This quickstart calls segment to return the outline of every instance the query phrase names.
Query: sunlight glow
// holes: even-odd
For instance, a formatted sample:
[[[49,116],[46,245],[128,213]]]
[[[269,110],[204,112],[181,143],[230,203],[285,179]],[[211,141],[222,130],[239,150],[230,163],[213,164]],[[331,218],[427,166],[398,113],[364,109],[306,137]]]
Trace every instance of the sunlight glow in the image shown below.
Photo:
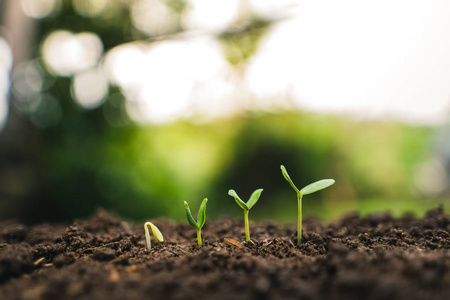
[[[8,71],[12,68],[13,60],[13,54],[11,48],[7,42],[4,38],[0,37],[0,68],[4,69]]]
[[[24,14],[31,18],[39,19],[47,17],[51,14],[61,5],[60,0],[19,0],[22,7]]]
[[[450,35],[450,28],[447,17],[450,12],[450,6],[439,6],[440,1],[423,2],[419,1],[391,1],[365,2],[353,0],[345,1],[301,1],[298,17],[275,26],[268,36],[249,66],[246,79],[251,90],[256,96],[277,98],[289,95],[298,107],[317,111],[347,113],[363,118],[390,117],[415,122],[435,123],[445,121],[450,111],[449,101],[450,63],[450,40],[442,37]]]
[[[177,22],[178,24],[177,16],[162,2],[158,0],[141,0],[134,2],[131,8],[131,14],[133,23],[136,28],[149,35],[159,35],[174,32],[177,28]]]
[[[108,83],[102,71],[98,69],[90,69],[85,71],[80,72],[74,75],[72,86],[72,91],[73,97],[77,102],[80,106],[86,109],[92,109],[97,107],[101,105],[104,101],[108,93]]]
[[[450,40],[449,5],[443,5],[443,0],[431,0],[426,3],[416,0],[409,0],[368,2],[353,0],[334,1],[250,0],[245,5],[239,0],[210,1],[206,0],[187,0],[188,7],[181,17],[181,26],[187,30],[186,34],[175,35],[171,41],[126,43],[111,49],[103,61],[108,80],[121,88],[127,100],[126,105],[129,115],[140,122],[164,122],[178,118],[206,115],[213,116],[251,109],[271,111],[274,107],[305,109],[319,112],[345,114],[361,119],[387,118],[416,123],[437,124],[444,122],[450,112]],[[223,51],[215,33],[232,28],[247,8],[261,17],[281,16],[265,36],[255,54],[246,65],[233,69],[224,59]],[[44,60],[54,73],[65,76],[94,67],[102,51],[98,36],[90,35],[97,46],[89,48],[80,43],[80,36],[64,31],[58,31],[47,38],[43,47]],[[139,0],[134,2],[131,10],[135,27],[150,35],[167,33],[174,29],[171,24],[172,12],[164,3],[154,0]],[[57,39],[60,45],[53,45],[53,39]]]
[[[101,40],[96,34],[88,32],[74,34],[68,31],[61,30],[52,32],[43,42],[41,51],[48,70],[56,75],[65,76],[69,76],[75,73],[95,66],[103,53],[103,46]]]
[[[414,181],[415,185],[419,190],[423,194],[427,196],[434,196],[444,191],[448,186],[448,177],[446,167],[448,161],[442,158],[438,157],[434,157],[424,162],[415,175]]]
[[[7,119],[8,109],[8,102],[7,98],[9,87],[9,75],[4,69],[0,69],[0,132],[4,127]]]
[[[268,18],[272,18],[276,16],[284,16],[292,14],[293,10],[298,7],[298,2],[300,1],[294,0],[248,0],[251,8],[254,13],[261,17]]]
[[[194,95],[198,95],[199,89],[209,90],[210,100],[217,102],[218,94],[224,90],[224,76],[230,69],[222,54],[218,43],[212,39],[206,38],[184,41],[168,41],[155,43],[151,45],[137,44],[128,44],[113,49],[107,53],[104,65],[110,81],[121,87],[128,100],[127,109],[131,117],[138,122],[165,122],[190,114],[189,109],[196,106]],[[210,87],[210,83],[222,89],[216,90]]]
[[[213,1],[207,0],[188,0],[188,9],[182,18],[182,22],[185,27],[189,29],[196,29],[212,31],[219,31],[225,29],[237,20],[238,15],[241,2],[238,0],[217,0]]]
[[[10,86],[10,81],[9,74],[11,70],[13,62],[13,56],[12,51],[9,45],[6,40],[0,37],[0,132],[5,125],[7,119],[8,109],[8,97]]]
[[[74,9],[76,13],[82,16],[87,17],[93,18],[101,14],[105,8],[107,3],[107,0],[72,0],[72,4]]]
[[[146,57],[146,45],[139,43],[131,43],[118,46],[109,51],[106,55],[104,61],[105,71],[110,82],[119,86],[127,90],[131,89],[141,81],[144,75],[146,70],[141,66]]]

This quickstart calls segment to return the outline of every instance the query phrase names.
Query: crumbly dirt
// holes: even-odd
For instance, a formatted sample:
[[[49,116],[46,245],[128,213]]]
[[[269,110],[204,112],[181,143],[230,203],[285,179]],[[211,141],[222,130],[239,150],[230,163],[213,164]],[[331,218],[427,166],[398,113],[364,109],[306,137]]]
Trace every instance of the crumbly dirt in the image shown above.
[[[196,231],[185,223],[177,224],[164,219],[152,220],[164,234],[165,242],[153,245],[151,252],[146,249],[143,224],[130,223],[101,210],[89,220],[76,221],[69,226],[45,224],[31,227],[7,222],[0,223],[0,299],[97,299],[216,299],[450,299],[450,217],[439,208],[429,211],[423,219],[417,219],[411,216],[395,219],[388,214],[380,213],[361,218],[355,213],[329,224],[324,224],[313,218],[305,219],[302,245],[297,246],[295,226],[280,226],[270,221],[250,225],[252,241],[245,242],[243,221],[227,218],[207,222],[202,231],[205,246],[198,248],[196,240]]]

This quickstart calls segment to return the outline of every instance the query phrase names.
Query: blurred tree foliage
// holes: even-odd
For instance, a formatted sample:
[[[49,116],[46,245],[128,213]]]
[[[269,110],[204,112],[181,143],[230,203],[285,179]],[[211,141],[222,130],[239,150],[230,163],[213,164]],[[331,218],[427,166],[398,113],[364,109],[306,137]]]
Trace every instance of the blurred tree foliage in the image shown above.
[[[52,187],[51,198],[64,206],[65,217],[87,216],[97,206],[105,207],[125,216],[139,219],[161,216],[170,216],[180,220],[184,217],[181,204],[183,200],[198,202],[205,197],[210,197],[209,216],[241,213],[227,195],[228,189],[232,188],[247,196],[256,188],[265,189],[257,208],[254,213],[255,218],[276,218],[282,220],[295,220],[296,199],[281,177],[280,164],[288,166],[293,179],[300,187],[324,177],[335,178],[338,183],[333,189],[319,193],[305,205],[307,212],[323,210],[346,202],[370,198],[410,198],[414,191],[411,183],[414,169],[427,153],[426,141],[430,131],[423,128],[410,128],[394,123],[354,123],[334,117],[291,113],[282,113],[221,120],[208,124],[194,124],[186,122],[179,122],[163,126],[118,129],[99,135],[90,136],[89,131],[67,136],[67,141],[61,145],[48,144],[46,169],[47,179]],[[402,149],[414,147],[413,153]]]
[[[94,17],[83,16],[76,12],[70,0],[63,0],[53,14],[35,22],[35,39],[31,46],[30,60],[38,65],[44,76],[44,92],[54,98],[44,106],[31,110],[21,109],[17,99],[12,99],[9,122],[0,140],[3,150],[2,155],[13,162],[20,161],[33,166],[33,186],[22,186],[28,192],[14,193],[5,190],[1,192],[3,207],[0,218],[18,217],[31,222],[47,220],[66,220],[90,215],[96,207],[103,207],[127,217],[138,219],[166,216],[183,219],[183,199],[195,206],[205,197],[210,198],[207,215],[237,214],[241,212],[227,193],[231,187],[246,199],[255,188],[265,188],[260,201],[252,213],[255,218],[277,218],[281,220],[295,220],[295,197],[281,175],[280,164],[284,164],[299,187],[324,177],[335,178],[337,183],[334,187],[316,195],[305,206],[306,211],[324,211],[337,207],[341,210],[343,201],[356,201],[363,198],[409,198],[413,193],[411,182],[416,165],[427,155],[430,129],[409,127],[390,122],[353,122],[334,117],[311,114],[286,112],[260,114],[222,119],[206,124],[197,124],[181,121],[162,126],[152,125],[140,127],[132,123],[125,112],[125,101],[119,88],[110,86],[108,99],[103,105],[92,110],[84,110],[75,104],[71,91],[71,77],[56,76],[44,68],[40,55],[41,42],[51,31],[65,29],[76,33],[86,31],[94,32],[101,38],[105,51],[127,42],[139,40],[152,41],[169,38],[184,30],[179,23],[171,32],[161,35],[149,35],[135,28],[130,17],[130,1],[109,1],[104,13]],[[238,67],[246,62],[256,50],[261,38],[274,21],[260,19],[249,14],[240,26],[217,33],[217,37],[223,44],[224,54],[230,63]],[[163,1],[179,18],[188,5],[182,0]],[[14,128],[18,122],[28,131],[33,140],[18,140]],[[113,124],[105,119],[105,112],[118,115],[118,122]],[[19,176],[19,181],[27,177]]]

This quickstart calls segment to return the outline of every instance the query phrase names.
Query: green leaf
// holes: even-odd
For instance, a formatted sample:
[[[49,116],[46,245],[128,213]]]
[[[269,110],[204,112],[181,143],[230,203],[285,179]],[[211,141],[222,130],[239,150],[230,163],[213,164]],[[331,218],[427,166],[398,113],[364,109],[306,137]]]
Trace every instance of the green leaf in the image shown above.
[[[282,171],[282,173],[285,179],[289,182],[292,187],[297,193],[301,193],[300,191],[295,185],[292,181],[288,173],[287,172],[286,168],[282,165],[280,167]]]
[[[208,200],[206,197],[202,202],[199,209],[197,221],[198,227],[196,228],[201,228],[204,226],[206,219],[206,205]]]
[[[197,223],[193,218],[188,204],[185,200],[184,202],[186,213],[187,219],[190,226],[194,228],[198,228],[198,224]]]
[[[258,201],[263,190],[264,189],[258,189],[253,192],[249,200],[246,204],[248,204],[247,205],[249,211],[256,203]]]
[[[158,242],[163,242],[164,240],[163,236],[159,229],[153,224],[149,222],[154,236],[157,243]]]
[[[236,202],[244,211],[249,210],[249,209],[246,203],[242,201],[234,190],[230,189],[228,193],[230,196],[234,197],[234,198]]]
[[[331,179],[324,179],[310,184],[303,188],[300,192],[301,194],[305,195],[310,194],[315,192],[326,188],[334,184],[335,182],[335,180]]]

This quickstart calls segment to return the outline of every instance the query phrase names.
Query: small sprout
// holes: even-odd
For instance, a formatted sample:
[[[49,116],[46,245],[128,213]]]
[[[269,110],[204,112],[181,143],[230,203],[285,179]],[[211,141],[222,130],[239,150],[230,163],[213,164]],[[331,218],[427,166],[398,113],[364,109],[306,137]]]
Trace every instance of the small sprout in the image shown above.
[[[250,241],[249,226],[248,217],[249,211],[256,203],[259,199],[263,189],[259,189],[254,191],[251,196],[247,203],[241,200],[237,194],[234,190],[230,189],[228,193],[230,196],[234,197],[234,198],[236,202],[244,211],[245,230],[246,236],[246,241]]]
[[[306,186],[300,190],[295,186],[287,172],[287,171],[283,165],[281,166],[282,173],[285,179],[289,182],[293,189],[297,192],[298,204],[298,217],[297,244],[301,244],[302,226],[302,199],[303,195],[307,195],[326,188],[334,184],[336,180],[332,179],[325,179],[317,181]]]
[[[159,230],[155,225],[150,222],[146,222],[144,225],[146,241],[147,246],[148,250],[151,250],[151,246],[150,233],[148,227],[151,227],[153,234],[157,243],[159,242],[163,242],[164,240],[163,236]]]
[[[206,220],[206,204],[208,200],[206,197],[202,202],[199,209],[197,221],[196,222],[192,216],[188,203],[184,201],[188,223],[189,223],[191,227],[197,229],[197,235],[198,243],[199,247],[202,247],[201,229],[204,225]]]

